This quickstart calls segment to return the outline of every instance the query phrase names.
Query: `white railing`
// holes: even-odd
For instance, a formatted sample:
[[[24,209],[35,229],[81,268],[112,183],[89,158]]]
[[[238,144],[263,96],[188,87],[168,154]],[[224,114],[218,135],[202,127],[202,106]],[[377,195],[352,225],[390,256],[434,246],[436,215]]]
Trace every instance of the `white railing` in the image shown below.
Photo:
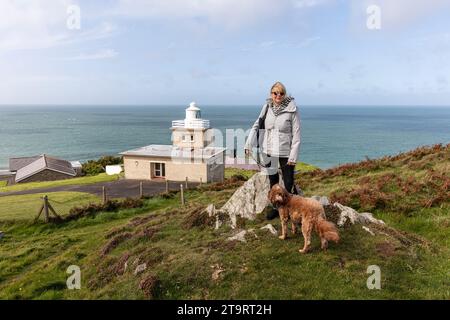
[[[210,122],[209,120],[197,119],[193,119],[191,120],[186,121],[184,120],[176,120],[172,121],[172,127],[177,128],[210,128]]]

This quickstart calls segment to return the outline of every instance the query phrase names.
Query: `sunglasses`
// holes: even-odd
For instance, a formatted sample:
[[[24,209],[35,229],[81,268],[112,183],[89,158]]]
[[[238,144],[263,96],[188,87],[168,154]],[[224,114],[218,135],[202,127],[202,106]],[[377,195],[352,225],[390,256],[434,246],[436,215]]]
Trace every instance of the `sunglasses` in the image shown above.
[[[281,92],[271,92],[272,95],[279,96],[284,96],[285,94]]]

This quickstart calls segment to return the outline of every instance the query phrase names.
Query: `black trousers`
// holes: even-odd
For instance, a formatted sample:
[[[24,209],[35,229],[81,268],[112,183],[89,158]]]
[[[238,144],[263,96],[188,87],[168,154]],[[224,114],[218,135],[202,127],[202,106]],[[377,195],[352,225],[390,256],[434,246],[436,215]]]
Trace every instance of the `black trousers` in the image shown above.
[[[288,159],[287,157],[276,157],[272,156],[262,153],[262,158],[266,168],[269,168],[268,173],[269,171],[269,175],[270,187],[271,187],[279,182],[279,178],[278,167],[280,167],[282,173],[284,185],[288,192],[295,194],[297,194],[297,190],[294,187],[294,172],[295,166],[287,165]]]

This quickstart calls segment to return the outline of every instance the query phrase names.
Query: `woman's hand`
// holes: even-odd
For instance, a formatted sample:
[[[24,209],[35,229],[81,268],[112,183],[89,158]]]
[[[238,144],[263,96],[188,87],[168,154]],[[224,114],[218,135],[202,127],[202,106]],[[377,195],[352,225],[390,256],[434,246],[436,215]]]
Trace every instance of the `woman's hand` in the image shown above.
[[[287,165],[291,166],[295,166],[297,164],[295,162],[289,161],[288,160]]]

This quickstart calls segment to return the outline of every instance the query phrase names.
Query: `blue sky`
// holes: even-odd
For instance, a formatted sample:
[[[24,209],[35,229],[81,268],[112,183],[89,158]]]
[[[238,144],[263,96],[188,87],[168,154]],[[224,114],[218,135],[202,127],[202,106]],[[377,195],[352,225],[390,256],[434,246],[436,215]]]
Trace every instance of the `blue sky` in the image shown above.
[[[187,104],[195,99],[199,104],[234,105],[263,103],[273,82],[281,80],[300,105],[450,105],[450,23],[448,16],[450,1],[444,0],[346,0],[104,0],[96,1],[74,0],[2,0],[0,4],[0,104]],[[367,7],[374,4],[381,9],[381,30],[367,29]],[[68,29],[67,22],[72,16],[66,9],[75,4],[80,10],[80,29]]]

